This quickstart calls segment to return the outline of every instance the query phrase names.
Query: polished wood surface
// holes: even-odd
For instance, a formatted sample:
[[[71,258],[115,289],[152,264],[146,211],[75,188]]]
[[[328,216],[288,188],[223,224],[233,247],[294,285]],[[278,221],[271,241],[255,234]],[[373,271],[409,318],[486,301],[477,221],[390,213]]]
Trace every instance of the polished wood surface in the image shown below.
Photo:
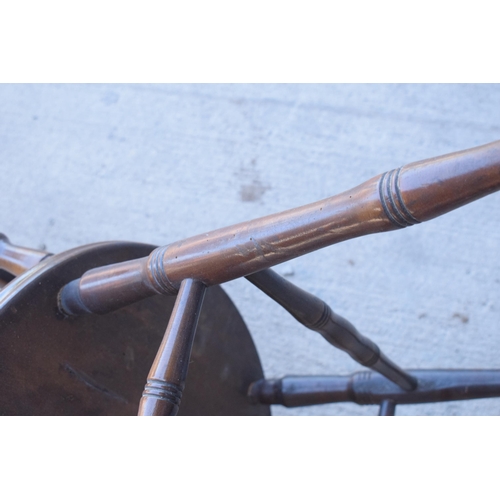
[[[499,190],[500,186],[500,140],[491,143],[466,150],[441,156],[428,160],[411,163],[402,168],[399,178],[399,187],[396,185],[393,191],[400,192],[405,210],[420,222],[432,219]],[[394,204],[398,205],[398,196]]]
[[[256,381],[249,387],[249,398],[256,403],[277,404],[291,407],[343,402],[352,402],[362,405],[383,405],[385,401],[392,401],[394,405],[405,404],[417,404],[447,401],[500,397],[500,370],[434,370],[407,370],[418,382],[417,388],[412,391],[405,391],[379,374],[369,371],[358,372],[350,376],[287,376],[282,378]]]
[[[47,257],[51,255],[50,253],[38,250],[15,245],[10,242],[6,235],[0,233],[0,270],[7,273],[13,277],[18,276],[34,266]],[[0,279],[6,283],[11,280],[0,277]]]
[[[87,245],[49,257],[7,284],[0,291],[0,415],[137,415],[139,402],[150,370],[165,332],[175,301],[175,297],[157,295],[105,315],[82,315],[78,317],[62,318],[55,306],[57,295],[62,285],[94,267],[147,256],[155,247],[151,245],[125,242],[110,242]],[[237,309],[220,286],[208,288],[205,296],[191,353],[189,370],[178,415],[270,415],[268,405],[252,405],[247,398],[247,389],[252,382],[264,376],[258,355],[250,333]]]
[[[176,294],[183,279],[195,279],[208,286],[221,283],[251,274],[329,245],[368,234],[398,229],[431,219],[500,189],[500,140],[486,145],[411,164],[375,177],[344,193],[301,207],[203,234],[156,249],[149,257],[123,265],[89,271],[79,280],[66,286],[61,293],[61,307],[66,314],[105,313],[155,293]]]
[[[295,319],[308,328],[318,332],[332,345],[348,353],[355,361],[380,373],[403,389],[412,391],[417,385],[416,379],[407,373],[384,355],[376,344],[366,337],[360,334],[357,330],[349,321],[334,313],[328,305],[320,299],[294,285],[270,269],[267,269],[245,277],[253,284],[287,310]]]
[[[143,416],[175,416],[178,411],[187,376],[193,343],[206,288],[201,282],[188,279],[182,282],[168,326],[163,339],[148,376],[147,383],[140,402],[138,415]]]

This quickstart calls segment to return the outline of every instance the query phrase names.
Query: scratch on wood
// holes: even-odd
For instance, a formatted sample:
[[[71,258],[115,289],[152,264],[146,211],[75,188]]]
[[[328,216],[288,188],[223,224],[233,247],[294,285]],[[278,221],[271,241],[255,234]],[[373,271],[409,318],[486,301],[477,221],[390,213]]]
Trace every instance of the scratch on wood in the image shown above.
[[[120,401],[128,405],[128,401],[121,396],[101,385],[94,380],[86,374],[70,366],[70,365],[66,363],[61,365],[64,370],[77,380],[83,383],[89,387],[102,393],[103,393],[112,398]]]

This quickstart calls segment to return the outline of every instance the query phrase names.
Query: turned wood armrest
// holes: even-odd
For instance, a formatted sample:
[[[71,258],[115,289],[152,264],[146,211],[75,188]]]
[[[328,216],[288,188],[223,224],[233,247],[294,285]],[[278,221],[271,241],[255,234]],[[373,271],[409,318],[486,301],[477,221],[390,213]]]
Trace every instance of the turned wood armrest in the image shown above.
[[[311,204],[206,233],[158,248],[149,257],[92,270],[64,287],[60,295],[60,308],[64,314],[105,313],[156,293],[176,294],[182,280],[193,279],[207,286],[218,284],[255,273],[299,256],[342,241],[369,234],[398,229],[429,220],[500,189],[500,140],[486,145],[410,164],[377,176],[346,192]]]

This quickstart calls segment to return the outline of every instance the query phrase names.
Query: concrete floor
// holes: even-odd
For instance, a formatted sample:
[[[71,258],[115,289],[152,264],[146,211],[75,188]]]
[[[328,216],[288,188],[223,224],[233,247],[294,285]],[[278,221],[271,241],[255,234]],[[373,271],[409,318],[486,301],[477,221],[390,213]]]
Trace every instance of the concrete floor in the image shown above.
[[[164,244],[216,228],[312,202],[346,190],[379,173],[411,162],[500,139],[500,85],[1,85],[0,90],[0,170],[2,182],[0,201],[0,229],[15,243],[58,252],[87,243],[108,240],[127,240]],[[422,225],[345,242],[277,267],[294,283],[320,296],[373,340],[400,365],[407,368],[499,368],[500,276],[500,197],[498,193]],[[346,354],[330,347],[318,334],[308,331],[245,280],[224,284],[252,333],[268,378],[290,374],[347,374],[360,369]],[[397,414],[499,415],[500,400],[480,400],[429,405],[398,407]],[[289,410],[273,406],[276,415],[374,415],[378,408],[339,404]]]

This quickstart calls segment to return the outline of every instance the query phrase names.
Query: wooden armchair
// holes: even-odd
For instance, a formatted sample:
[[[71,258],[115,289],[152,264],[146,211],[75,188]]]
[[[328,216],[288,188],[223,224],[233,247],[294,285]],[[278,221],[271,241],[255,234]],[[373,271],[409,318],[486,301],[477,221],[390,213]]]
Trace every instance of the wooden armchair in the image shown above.
[[[358,332],[350,322],[333,312],[327,304],[278,275],[269,268],[304,254],[351,238],[413,226],[441,215],[500,189],[500,140],[486,145],[414,163],[382,174],[346,192],[308,205],[213,231],[157,248],[135,243],[109,243],[90,245],[55,255],[14,246],[3,234],[0,238],[0,330],[0,411],[6,414],[134,414],[145,415],[204,414],[269,414],[269,404],[296,406],[342,401],[380,405],[380,415],[393,415],[396,404],[417,403],[500,396],[500,370],[404,370],[388,358],[375,343]],[[243,277],[281,305],[299,322],[322,335],[331,345],[342,350],[370,370],[347,377],[290,377],[265,381],[255,347],[237,309],[218,285]]]

